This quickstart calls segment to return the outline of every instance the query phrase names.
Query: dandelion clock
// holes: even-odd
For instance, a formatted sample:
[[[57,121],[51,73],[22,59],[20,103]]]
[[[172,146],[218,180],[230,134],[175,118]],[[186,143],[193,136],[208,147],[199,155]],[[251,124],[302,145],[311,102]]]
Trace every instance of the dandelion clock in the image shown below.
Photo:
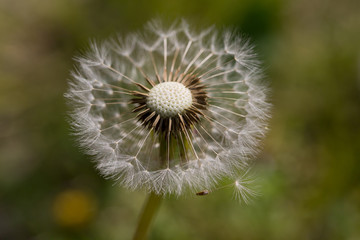
[[[97,168],[104,176],[113,178],[123,186],[131,190],[143,189],[149,192],[149,198],[138,227],[137,235],[133,239],[144,239],[148,222],[162,196],[190,193],[204,195],[216,187],[222,179],[233,179],[237,194],[246,202],[253,193],[246,185],[252,158],[257,151],[259,142],[266,130],[269,107],[266,96],[267,89],[261,80],[261,73],[251,45],[245,40],[229,31],[219,32],[211,27],[199,31],[191,28],[186,21],[177,22],[170,26],[165,26],[159,20],[148,23],[142,32],[119,37],[102,42],[92,42],[89,50],[84,54],[76,58],[77,64],[66,96],[71,106],[72,127],[82,148],[95,159]]]

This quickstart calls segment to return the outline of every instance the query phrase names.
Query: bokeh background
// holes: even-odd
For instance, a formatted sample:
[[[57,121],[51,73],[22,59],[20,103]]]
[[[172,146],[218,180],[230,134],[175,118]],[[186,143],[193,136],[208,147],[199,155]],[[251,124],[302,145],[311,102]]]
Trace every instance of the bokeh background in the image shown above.
[[[0,239],[9,240],[53,240],[76,239],[109,240],[130,239],[146,194],[142,192],[130,192],[110,181],[102,179],[94,168],[90,158],[81,153],[70,135],[67,120],[67,108],[63,96],[73,64],[72,57],[87,46],[89,39],[103,39],[118,33],[125,33],[140,29],[143,24],[154,17],[171,20],[182,16],[199,25],[230,26],[244,33],[251,38],[263,63],[267,80],[272,87],[273,116],[270,125],[271,130],[264,142],[264,150],[257,160],[257,168],[262,180],[262,196],[249,206],[242,205],[232,199],[232,189],[219,190],[205,197],[169,198],[164,201],[152,228],[150,239],[275,239],[360,239],[360,5],[358,0],[294,0],[224,0],[220,1],[190,0],[137,0],[131,1],[109,0],[0,0]]]

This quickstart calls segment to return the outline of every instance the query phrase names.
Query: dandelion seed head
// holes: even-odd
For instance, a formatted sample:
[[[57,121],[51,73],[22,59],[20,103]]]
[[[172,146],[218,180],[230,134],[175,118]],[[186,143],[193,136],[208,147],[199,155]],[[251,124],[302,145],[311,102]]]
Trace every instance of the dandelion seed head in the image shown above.
[[[219,32],[213,27],[200,31],[193,29],[187,21],[174,22],[170,27],[158,20],[149,23],[142,33],[130,34],[99,43],[91,42],[89,51],[76,59],[77,65],[69,85],[69,91],[64,95],[68,98],[72,109],[72,127],[82,148],[95,158],[97,167],[104,176],[113,178],[123,186],[133,190],[142,189],[160,194],[174,194],[179,195],[189,190],[195,193],[207,189],[211,189],[224,177],[236,177],[236,173],[247,169],[251,160],[258,150],[259,141],[264,137],[270,106],[267,100],[267,89],[261,80],[261,72],[252,47],[247,40],[230,31]],[[240,180],[235,187],[243,186]]]

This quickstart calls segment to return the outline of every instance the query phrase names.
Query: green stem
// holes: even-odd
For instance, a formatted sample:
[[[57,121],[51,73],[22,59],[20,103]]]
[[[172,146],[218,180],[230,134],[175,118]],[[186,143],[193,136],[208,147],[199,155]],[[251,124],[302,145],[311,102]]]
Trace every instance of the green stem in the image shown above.
[[[133,240],[142,240],[146,239],[150,225],[160,205],[162,198],[162,197],[152,192],[151,192],[143,208],[142,213],[138,222],[137,228],[134,235]]]

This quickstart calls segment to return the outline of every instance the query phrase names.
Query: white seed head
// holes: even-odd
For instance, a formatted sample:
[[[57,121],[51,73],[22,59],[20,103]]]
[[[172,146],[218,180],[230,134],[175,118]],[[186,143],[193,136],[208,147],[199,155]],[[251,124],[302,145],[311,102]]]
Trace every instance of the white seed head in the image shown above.
[[[88,154],[94,157],[98,168],[104,176],[113,178],[129,189],[143,189],[160,194],[181,194],[188,190],[194,193],[207,189],[213,189],[222,178],[233,178],[235,183],[239,172],[246,171],[259,148],[259,141],[263,138],[266,131],[270,105],[267,101],[267,89],[261,80],[261,72],[252,47],[249,42],[228,31],[218,32],[213,28],[197,31],[184,21],[175,23],[168,27],[159,21],[153,21],[141,32],[99,43],[92,43],[89,51],[84,55],[76,58],[77,64],[66,95],[73,110],[71,124],[81,146]],[[241,182],[237,182],[236,188],[240,190]]]
[[[147,98],[147,106],[152,110],[157,112],[160,116],[165,118],[168,117],[173,117],[184,112],[184,110],[190,108],[192,104],[192,95],[190,90],[186,88],[183,84],[176,82],[165,82],[157,85],[151,89]]]

